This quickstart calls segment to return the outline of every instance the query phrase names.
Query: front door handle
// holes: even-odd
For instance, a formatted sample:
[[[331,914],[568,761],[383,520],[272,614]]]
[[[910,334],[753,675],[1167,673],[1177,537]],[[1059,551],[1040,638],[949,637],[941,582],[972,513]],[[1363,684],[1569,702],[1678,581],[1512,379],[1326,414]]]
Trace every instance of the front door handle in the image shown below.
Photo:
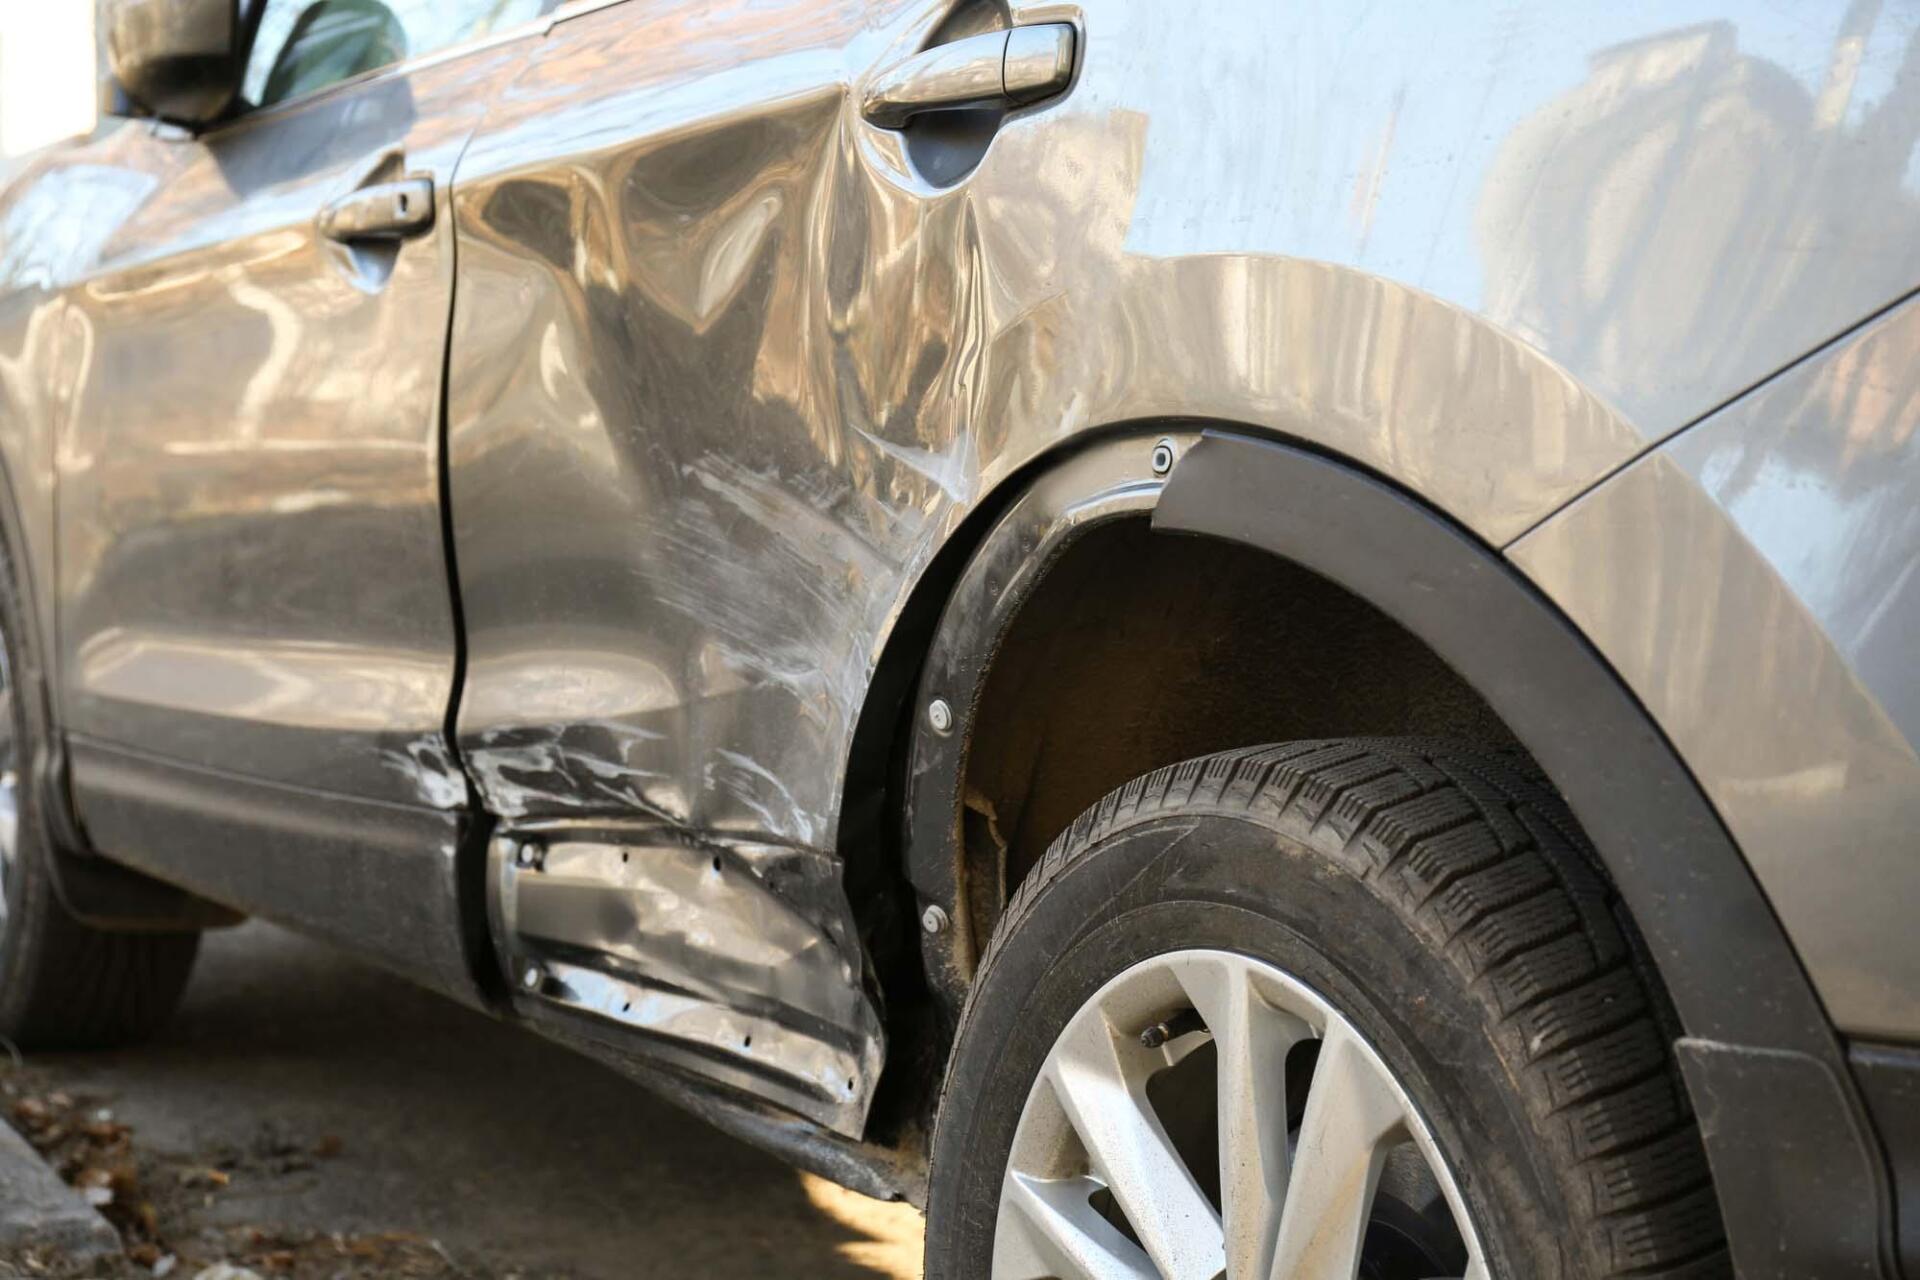
[[[403,240],[423,233],[432,227],[435,215],[433,182],[430,176],[412,175],[359,188],[324,206],[319,218],[319,229],[325,237],[345,243]]]
[[[927,112],[986,107],[1008,109],[1049,97],[1066,88],[1072,76],[1076,45],[1074,27],[1054,22],[985,33],[928,49],[883,72],[868,86],[861,112],[867,121],[884,128],[901,128],[917,115]]]

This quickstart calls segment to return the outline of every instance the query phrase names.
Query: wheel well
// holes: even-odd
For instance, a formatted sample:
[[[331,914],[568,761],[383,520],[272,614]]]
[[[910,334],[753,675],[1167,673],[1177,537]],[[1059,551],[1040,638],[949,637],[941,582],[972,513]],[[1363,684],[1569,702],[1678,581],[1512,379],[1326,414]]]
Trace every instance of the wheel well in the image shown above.
[[[959,833],[959,953],[980,956],[1008,898],[1054,837],[1106,792],[1161,765],[1235,747],[1315,735],[1441,736],[1518,751],[1513,736],[1472,687],[1411,632],[1352,592],[1280,556],[1228,539],[1156,531],[1146,511],[1084,526],[1037,578],[993,650],[967,728]],[[1064,461],[1039,459],[1004,484],[948,540],[909,596],[878,664],[849,749],[839,843],[849,895],[887,1008],[889,1058],[868,1120],[868,1140],[912,1150],[923,1144],[957,1009],[926,981],[917,895],[906,874],[911,758],[920,705],[914,696],[961,581],[1017,498]]]
[[[1792,1196],[1811,1186],[1838,1186],[1851,1258],[1885,1242],[1891,1211],[1886,1171],[1837,1041],[1792,948],[1739,851],[1673,746],[1587,640],[1497,552],[1410,493],[1327,455],[1230,427],[1186,423],[1133,424],[1000,486],[1015,497],[957,532],[937,559],[957,577],[928,573],[900,621],[931,618],[929,647],[889,645],[881,663],[901,697],[863,709],[853,759],[886,759],[887,796],[850,791],[845,816],[865,815],[882,840],[847,844],[848,871],[879,856],[901,918],[866,935],[921,954],[919,972],[875,958],[890,995],[890,1047],[868,1136],[911,1149],[933,1107],[952,1029],[1001,901],[1058,828],[1107,790],[1168,761],[1255,742],[1311,736],[1441,736],[1519,754],[1564,796],[1637,930],[1685,1034],[1676,1045],[1695,1105],[1717,1117],[1765,1112],[1793,1095],[1797,1120],[1793,1175],[1781,1178],[1777,1144],[1765,1128],[1709,1123],[1706,1133],[1714,1173],[1741,1186],[1727,1219],[1737,1257],[1831,1256],[1833,1230],[1786,1242]],[[1176,447],[1172,468],[1145,462],[1156,425]],[[948,700],[955,732],[927,709]]]
[[[1042,577],[1002,640],[973,716],[964,784],[963,843],[969,910],[982,951],[1004,903],[1056,835],[1107,792],[1160,766],[1224,749],[1292,739],[1340,736],[1437,736],[1518,752],[1514,737],[1478,694],[1419,639],[1373,606],[1319,575],[1263,551],[1213,538],[1155,532],[1144,516],[1107,522],[1077,538]]]

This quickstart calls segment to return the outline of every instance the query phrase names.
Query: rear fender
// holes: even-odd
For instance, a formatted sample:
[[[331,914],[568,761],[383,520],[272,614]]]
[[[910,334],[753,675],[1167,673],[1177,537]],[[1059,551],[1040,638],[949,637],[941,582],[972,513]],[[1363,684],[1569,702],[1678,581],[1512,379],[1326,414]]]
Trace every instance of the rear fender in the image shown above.
[[[917,688],[906,796],[906,877],[933,926],[921,935],[929,985],[952,1024],[978,958],[963,851],[963,797],[971,724],[998,646],[1047,568],[1079,537],[1106,520],[1147,515],[1157,534],[1205,536],[1259,548],[1332,580],[1414,633],[1479,692],[1568,800],[1641,931],[1686,1033],[1677,1048],[1704,1131],[1736,1258],[1746,1276],[1886,1274],[1887,1173],[1837,1041],[1799,961],[1740,853],[1681,760],[1628,690],[1566,619],[1491,548],[1438,512],[1385,481],[1301,448],[1192,423],[1184,430],[1107,440],[1069,456],[1033,480],[993,526],[961,575],[941,617]],[[1154,445],[1164,438],[1177,458],[1164,478],[1155,472]]]

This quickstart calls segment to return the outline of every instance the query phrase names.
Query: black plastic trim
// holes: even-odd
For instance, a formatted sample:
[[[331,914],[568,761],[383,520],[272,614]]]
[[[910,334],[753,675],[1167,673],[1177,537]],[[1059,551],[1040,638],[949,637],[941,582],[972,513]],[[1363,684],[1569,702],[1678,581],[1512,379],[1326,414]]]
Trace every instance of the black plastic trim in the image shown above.
[[[1739,1274],[1744,1277],[1874,1277],[1898,1274],[1886,1252],[1890,1224],[1883,1201],[1881,1167],[1846,1075],[1811,1053],[1684,1038],[1675,1046],[1707,1149]]]
[[[1421,638],[1485,698],[1559,788],[1594,843],[1647,942],[1688,1036],[1681,1044],[1683,1068],[1701,1114],[1737,1266],[1746,1278],[1895,1274],[1887,1174],[1837,1039],[1793,949],[1734,843],[1679,757],[1610,667],[1552,605],[1495,553],[1444,517],[1380,480],[1306,450],[1211,430],[1178,461],[1153,516],[1155,530],[1212,536],[1257,546],[1322,575],[1372,603]]]
[[[921,938],[926,981],[949,1031],[956,1022],[982,948],[986,923],[972,920],[960,837],[966,755],[979,699],[998,647],[1021,606],[1055,560],[1080,535],[1112,519],[1141,518],[1155,502],[1162,482],[1150,469],[1150,442],[1119,438],[1092,443],[1043,471],[1005,510],[968,561],[944,607],[919,677],[917,712],[937,698],[949,704],[954,720],[950,733],[932,731],[924,714],[913,715],[905,778],[906,876],[917,899],[915,911],[938,906],[950,925]]]
[[[468,964],[456,877],[456,856],[473,816],[464,811],[414,807],[295,787],[182,764],[75,734],[68,738],[75,799],[82,820],[100,853],[159,879],[351,949],[377,964],[474,1007],[488,1007]]]
[[[1895,1194],[1895,1220],[1899,1261],[1908,1275],[1920,1275],[1920,1047],[1856,1042],[1850,1047],[1849,1058],[1879,1132],[1891,1170]]]

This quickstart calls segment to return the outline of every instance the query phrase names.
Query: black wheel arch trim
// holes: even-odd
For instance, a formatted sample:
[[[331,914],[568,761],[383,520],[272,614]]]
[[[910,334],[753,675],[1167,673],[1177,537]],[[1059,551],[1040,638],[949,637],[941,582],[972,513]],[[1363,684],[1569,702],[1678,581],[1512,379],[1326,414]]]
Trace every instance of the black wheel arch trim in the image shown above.
[[[1032,588],[1077,536],[1109,519],[1149,517],[1156,532],[1216,538],[1257,547],[1327,578],[1377,607],[1426,643],[1491,705],[1562,793],[1591,838],[1647,944],[1685,1030],[1677,1051],[1705,1135],[1737,1266],[1742,1276],[1898,1276],[1887,1165],[1838,1039],[1795,952],[1735,844],[1678,754],[1600,654],[1513,566],[1450,519],[1389,482],[1322,453],[1213,424],[1165,423],[1096,440],[1034,471],[975,548],[945,605],[920,672],[905,779],[906,875],[920,906],[938,905],[951,923],[921,937],[928,983],[951,1028],[978,956],[963,883],[961,824],[968,732],[997,649]],[[1170,438],[1178,460],[1163,478],[1152,471],[1152,446]],[[924,711],[936,697],[952,708],[952,726],[938,733]]]

